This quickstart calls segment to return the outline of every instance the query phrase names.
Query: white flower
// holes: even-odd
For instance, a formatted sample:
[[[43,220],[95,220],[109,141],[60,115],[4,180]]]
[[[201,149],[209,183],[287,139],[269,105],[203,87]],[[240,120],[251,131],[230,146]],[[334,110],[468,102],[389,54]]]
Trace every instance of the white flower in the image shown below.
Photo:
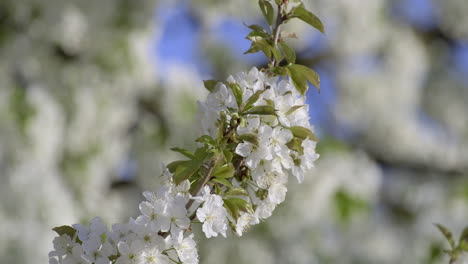
[[[254,225],[259,223],[259,220],[257,216],[253,214],[247,212],[243,212],[244,211],[241,212],[236,224],[236,232],[238,236],[242,236],[242,234],[245,230],[247,228],[251,225]]]
[[[53,243],[55,251],[51,251],[49,254],[49,258],[50,257],[56,256],[61,257],[72,253],[72,250],[75,244],[76,244],[69,235],[64,234],[58,237],[54,238]]]
[[[274,183],[270,185],[268,189],[268,195],[267,197],[268,201],[272,203],[277,205],[281,203],[285,200],[287,190],[286,186],[280,183]]]
[[[76,224],[72,226],[77,230],[78,234],[78,238],[82,241],[88,240],[89,236],[93,234],[99,236],[104,233],[107,232],[107,228],[102,222],[101,218],[97,217],[96,217],[91,220],[90,228],[88,228],[80,224]]]
[[[169,260],[167,256],[162,254],[159,248],[157,247],[151,247],[153,248],[148,248],[143,250],[138,262],[136,263],[143,264],[168,264]]]
[[[143,241],[139,240],[134,240],[136,241],[131,242],[130,247],[127,242],[122,241],[118,243],[118,248],[120,255],[121,256],[117,259],[116,264],[129,264],[138,263],[139,257],[141,253],[144,248],[144,244]]]
[[[188,200],[183,196],[177,195],[171,199],[168,203],[167,210],[167,215],[170,220],[170,229],[172,234],[175,234],[182,230],[189,228],[190,224],[190,220],[187,216],[187,211],[185,207]]]
[[[174,241],[174,247],[176,250],[179,258],[183,263],[188,264],[197,264],[198,262],[198,254],[195,241],[193,239],[193,233],[189,236],[184,238],[183,233],[184,232],[180,232],[177,236],[177,240]]]
[[[286,144],[292,140],[293,136],[290,130],[279,127],[276,127],[272,130],[269,147],[269,151],[273,154],[274,162],[272,162],[272,169],[277,172],[282,172],[281,166],[289,170],[293,165],[293,161],[290,155],[290,151]]]
[[[101,264],[108,264],[109,260],[108,258],[111,254],[111,248],[108,242],[103,244],[101,242],[101,237],[96,235],[91,235],[88,240],[84,241],[82,245],[84,252],[82,256],[88,263]]]
[[[319,154],[315,153],[316,142],[308,139],[305,139],[302,144],[303,150],[304,148],[304,153],[303,155],[299,157],[300,163],[300,165],[296,166],[298,165],[293,166],[291,170],[292,174],[296,177],[299,183],[303,183],[302,182],[304,178],[304,174],[309,171],[314,167],[314,162],[319,158]]]
[[[72,250],[72,254],[67,256],[61,263],[66,264],[88,264],[88,263],[83,257],[84,253],[83,249],[81,245],[75,245]]]
[[[170,226],[170,221],[168,217],[164,213],[166,205],[164,201],[159,199],[152,203],[145,201],[141,202],[139,206],[140,211],[142,214],[136,219],[136,223],[142,225],[148,225],[153,232],[157,232],[161,231],[165,232],[169,230]]]
[[[261,160],[271,160],[273,157],[270,151],[269,147],[271,139],[272,131],[271,127],[265,125],[261,125],[258,130],[258,137],[259,143],[257,147],[254,147],[250,142],[239,143],[235,151],[238,155],[245,157],[245,163],[249,168],[253,169],[258,166]]]
[[[221,197],[217,195],[211,194],[205,201],[202,207],[198,209],[196,214],[198,219],[203,223],[202,229],[205,234],[207,238],[213,237],[217,237],[218,233],[221,233],[226,238],[227,223],[226,219],[227,215],[227,212],[223,205],[223,202]]]
[[[267,200],[263,200],[258,203],[257,206],[255,213],[255,215],[259,217],[260,218],[265,219],[270,217],[276,206],[276,205]]]

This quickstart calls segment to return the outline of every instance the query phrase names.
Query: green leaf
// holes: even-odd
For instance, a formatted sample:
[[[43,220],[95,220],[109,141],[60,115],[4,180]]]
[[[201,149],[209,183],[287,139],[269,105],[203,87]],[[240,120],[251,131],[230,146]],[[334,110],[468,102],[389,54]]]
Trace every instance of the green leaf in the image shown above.
[[[275,108],[275,104],[274,103],[271,99],[264,99],[264,100],[267,104],[269,106],[273,108]]]
[[[468,227],[465,227],[462,232],[459,238],[459,243],[464,242],[462,241],[468,242]]]
[[[230,151],[226,149],[224,149],[223,152],[225,159],[226,163],[231,163],[233,157],[233,153]]]
[[[227,199],[224,199],[224,205],[227,210],[235,220],[237,220],[239,216],[240,211],[243,211],[248,212],[249,206],[249,204],[245,200],[238,198],[231,198]]]
[[[214,178],[210,180],[213,182],[219,183],[225,186],[230,187],[232,188],[233,186],[231,183],[224,178]]]
[[[255,134],[251,134],[247,133],[248,134],[243,134],[238,136],[238,140],[239,138],[240,140],[249,142],[256,146],[258,146],[258,138]]]
[[[65,226],[62,226],[56,227],[51,230],[55,231],[59,236],[61,236],[65,234],[69,236],[71,238],[73,238],[76,232],[76,229],[72,228],[74,227],[63,225]]]
[[[255,31],[262,32],[266,32],[266,30],[262,27],[261,26],[256,24],[252,24],[252,25],[247,26],[248,28],[253,30]]]
[[[304,151],[302,144],[303,140],[295,137],[285,145],[288,147],[288,148],[297,152],[302,155],[303,155]]]
[[[240,108],[242,104],[243,99],[242,98],[242,90],[238,84],[237,83],[233,83],[229,82],[228,84],[232,91],[237,103],[238,107]]]
[[[291,114],[295,111],[299,109],[305,105],[297,105],[292,107],[291,106],[290,111],[289,109],[286,113],[286,115],[290,115]]]
[[[435,224],[436,226],[444,236],[447,240],[453,250],[455,247],[455,242],[452,233],[445,227],[439,224]]]
[[[194,155],[195,158],[193,159],[199,161],[200,163],[204,161],[208,156],[210,153],[206,147],[205,146],[196,149]]]
[[[198,171],[202,163],[196,160],[189,160],[184,162],[183,162],[178,165],[173,175],[173,179],[175,184],[177,185],[181,183],[183,181],[188,179]]]
[[[309,140],[317,141],[317,139],[315,135],[310,129],[300,126],[294,126],[289,128],[289,129],[293,134],[294,136],[303,140],[307,138],[311,139]]]
[[[244,112],[242,114],[246,115],[249,114],[268,115],[276,115],[276,111],[273,107],[264,105],[260,106],[255,106]]]
[[[281,62],[282,57],[281,59],[281,55],[279,51],[276,47],[271,47],[271,53],[272,53],[275,60],[279,62],[280,60]]]
[[[218,82],[219,81],[213,80],[204,80],[203,82],[205,87],[209,92],[213,92]]]
[[[300,94],[305,95],[308,89],[307,81],[311,82],[320,92],[320,82],[319,77],[317,73],[311,69],[303,65],[296,64],[292,64],[287,66],[288,71],[292,81],[299,92]]]
[[[279,43],[282,51],[288,63],[295,63],[296,59],[296,55],[295,51],[291,48],[284,42],[281,42]]]
[[[275,16],[274,15],[274,11],[273,7],[268,1],[264,0],[259,0],[259,5],[262,12],[269,25],[273,25]]]
[[[323,24],[319,18],[311,12],[305,9],[304,5],[300,3],[300,5],[296,7],[293,11],[292,17],[298,18],[312,26],[318,30],[323,33],[325,33]]]
[[[233,188],[231,189],[227,192],[225,194],[226,197],[233,196],[248,196],[248,194],[244,189],[240,188]]]
[[[182,148],[175,147],[170,149],[170,150],[177,152],[191,159],[196,159],[196,156],[195,158],[194,154],[187,150]]]
[[[175,161],[170,163],[166,166],[171,173],[174,173],[179,165],[180,165],[186,162],[186,160],[177,160],[179,161]]]
[[[215,168],[212,175],[216,178],[229,178],[234,176],[234,172],[235,172],[234,166],[231,163],[224,166]]]
[[[211,146],[215,146],[216,145],[216,141],[210,136],[206,135],[204,135],[200,137],[195,140],[197,142],[204,143]]]
[[[257,102],[260,97],[260,95],[266,90],[260,90],[256,92],[253,95],[248,98],[243,109],[245,111],[249,109]]]
[[[278,66],[277,66],[272,69],[272,72],[278,75],[280,75],[284,77],[288,74],[288,71],[286,67]]]
[[[265,55],[269,58],[271,57],[272,44],[268,43],[266,40],[266,39],[259,37],[250,37],[252,38],[248,38],[252,41],[252,43],[250,47],[244,54],[253,53],[260,52],[258,51],[263,51]]]

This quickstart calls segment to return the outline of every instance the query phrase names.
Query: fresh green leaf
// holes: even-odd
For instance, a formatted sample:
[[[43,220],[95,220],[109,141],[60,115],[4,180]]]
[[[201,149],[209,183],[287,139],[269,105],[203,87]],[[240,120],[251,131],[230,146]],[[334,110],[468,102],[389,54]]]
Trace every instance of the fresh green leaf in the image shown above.
[[[264,99],[264,100],[267,104],[269,106],[274,109],[275,107],[275,106],[274,102],[270,99]]]
[[[247,26],[248,28],[253,30],[256,31],[262,32],[266,32],[264,28],[259,25],[255,24],[254,24]]]
[[[296,55],[295,51],[284,42],[281,42],[279,43],[282,51],[288,63],[292,63],[294,64],[296,60]]]
[[[468,227],[465,227],[462,232],[459,238],[459,243],[464,242],[462,241],[468,242]]]
[[[234,172],[235,172],[234,166],[231,163],[227,164],[227,165],[215,168],[212,175],[216,178],[229,178],[234,176]]]
[[[323,33],[325,33],[323,24],[319,18],[311,12],[305,9],[304,5],[300,3],[300,5],[296,7],[293,11],[292,17],[298,18],[312,26],[318,30]]]
[[[186,162],[186,160],[177,160],[179,161],[175,161],[170,163],[166,166],[168,170],[172,173],[174,173],[179,165],[180,165]]]
[[[444,236],[447,240],[453,250],[455,247],[455,242],[452,233],[445,227],[439,224],[435,224],[436,226]]]
[[[63,225],[65,226],[62,226],[56,227],[51,230],[55,231],[59,236],[61,236],[65,234],[69,236],[71,238],[73,238],[76,232],[76,229],[72,228],[74,227]]]
[[[247,133],[248,134],[243,134],[238,136],[238,139],[249,142],[256,146],[258,146],[259,142],[258,143],[258,138],[255,134],[251,134]]]
[[[272,69],[272,72],[278,75],[280,75],[284,77],[288,74],[288,71],[286,67],[278,66],[277,66]]]
[[[302,155],[304,152],[304,150],[302,146],[302,141],[304,140],[295,137],[285,145],[288,147],[288,148],[297,152]]]
[[[309,140],[317,141],[317,139],[314,133],[309,129],[305,127],[299,126],[294,126],[289,128],[289,129],[293,134],[294,136],[303,140],[307,138],[311,139]]]
[[[259,5],[262,12],[269,25],[273,25],[275,16],[273,7],[268,1],[264,0],[259,0]]]
[[[255,106],[244,112],[242,113],[245,115],[249,114],[268,115],[274,115],[276,114],[276,110],[273,107],[269,106],[264,105],[260,106]]]
[[[236,196],[248,196],[248,194],[244,189],[240,188],[233,188],[231,189],[227,192],[225,193],[225,197]]]
[[[204,80],[203,82],[205,87],[209,92],[213,92],[218,82],[219,81],[213,80]]]
[[[200,137],[195,140],[197,142],[204,143],[211,146],[215,146],[216,145],[216,141],[210,136],[206,135],[204,135]]]
[[[235,220],[237,220],[239,216],[240,211],[243,211],[248,212],[249,208],[248,202],[244,200],[239,198],[231,198],[227,199],[224,199],[224,205],[227,210]]]
[[[179,153],[191,159],[196,159],[196,156],[195,158],[194,154],[187,150],[182,148],[174,147],[175,148],[171,148],[171,150]]]
[[[307,81],[311,82],[320,92],[320,82],[319,77],[317,73],[311,69],[303,65],[295,64],[291,64],[287,66],[287,68],[290,76],[296,88],[300,93],[300,94],[305,95],[308,89]]]
[[[263,51],[265,55],[269,58],[271,57],[272,44],[266,41],[266,39],[259,37],[250,37],[252,38],[248,38],[252,41],[252,43],[250,47],[244,54],[253,53],[260,52],[258,51]]]
[[[245,111],[249,109],[257,102],[260,97],[260,95],[266,90],[260,90],[256,92],[253,95],[248,98],[243,109]]]
[[[227,149],[224,149],[223,152],[225,159],[226,163],[230,163],[232,162],[233,154],[232,152]]]
[[[211,180],[211,181],[222,184],[223,185],[231,188],[234,186],[231,183],[224,178],[214,178],[212,179]]]
[[[194,157],[195,157],[194,160],[196,160],[200,162],[202,162],[207,158],[210,153],[206,147],[205,146],[203,147],[198,148],[195,150]]]
[[[278,49],[275,47],[271,47],[271,52],[275,60],[279,62],[279,60],[280,62],[282,58],[280,53]]]
[[[295,111],[299,109],[305,105],[297,105],[292,107],[291,106],[290,111],[289,109],[286,113],[286,115],[290,115],[291,114]]]
[[[228,84],[232,91],[237,103],[238,107],[240,108],[242,104],[243,99],[242,98],[242,90],[238,84],[237,83],[233,83],[229,82]]]
[[[173,175],[173,179],[175,184],[177,185],[181,183],[183,181],[188,179],[198,171],[202,163],[196,160],[188,160],[178,165]]]

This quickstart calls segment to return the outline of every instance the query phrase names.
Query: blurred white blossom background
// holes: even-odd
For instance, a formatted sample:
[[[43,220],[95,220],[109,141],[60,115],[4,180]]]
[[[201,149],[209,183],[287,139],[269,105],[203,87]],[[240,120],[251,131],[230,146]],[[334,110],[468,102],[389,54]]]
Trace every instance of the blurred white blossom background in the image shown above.
[[[157,188],[162,162],[173,161],[177,155],[168,149],[175,146],[190,148],[199,125],[195,119],[196,101],[206,97],[202,79],[224,79],[230,74],[267,63],[258,55],[241,55],[250,45],[244,38],[249,31],[243,24],[262,23],[256,0],[223,1],[203,0],[99,0],[2,0],[0,4],[0,189],[0,258],[2,263],[47,263],[47,254],[52,247],[52,227],[79,222],[85,223],[98,214],[108,223],[123,221],[137,214],[141,191]],[[300,186],[292,182],[286,200],[267,222],[254,227],[242,238],[200,240],[201,263],[422,263],[449,263],[439,249],[448,247],[432,223],[443,223],[458,234],[468,222],[468,12],[468,2],[464,0],[339,0],[335,1],[309,0],[304,3],[323,20],[327,34],[322,35],[298,23],[291,23],[285,30],[299,37],[290,41],[298,53],[298,62],[316,68],[321,75],[322,92],[309,89],[308,100],[313,123],[319,136],[317,168]]]

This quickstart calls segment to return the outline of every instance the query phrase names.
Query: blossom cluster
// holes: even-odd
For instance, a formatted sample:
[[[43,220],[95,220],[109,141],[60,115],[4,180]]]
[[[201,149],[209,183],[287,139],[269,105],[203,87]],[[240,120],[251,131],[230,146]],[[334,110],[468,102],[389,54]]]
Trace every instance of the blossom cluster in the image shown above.
[[[50,263],[76,264],[81,263],[91,264],[170,263],[198,263],[198,255],[193,237],[191,223],[202,222],[202,230],[208,239],[220,235],[226,237],[229,231],[241,236],[248,227],[270,217],[276,206],[284,201],[287,190],[286,184],[290,175],[302,182],[305,173],[313,167],[318,155],[315,151],[315,137],[309,122],[308,107],[303,96],[298,93],[291,81],[270,75],[253,67],[248,73],[241,73],[229,77],[226,82],[208,81],[204,84],[210,92],[205,102],[200,102],[199,106],[203,136],[197,139],[201,146],[194,152],[179,148],[172,149],[182,154],[189,160],[178,160],[167,165],[161,177],[163,184],[157,192],[143,192],[145,199],[139,206],[141,214],[127,223],[113,225],[109,231],[99,218],[93,219],[89,228],[79,224],[54,228],[59,235],[54,241],[55,250],[50,253]]]

